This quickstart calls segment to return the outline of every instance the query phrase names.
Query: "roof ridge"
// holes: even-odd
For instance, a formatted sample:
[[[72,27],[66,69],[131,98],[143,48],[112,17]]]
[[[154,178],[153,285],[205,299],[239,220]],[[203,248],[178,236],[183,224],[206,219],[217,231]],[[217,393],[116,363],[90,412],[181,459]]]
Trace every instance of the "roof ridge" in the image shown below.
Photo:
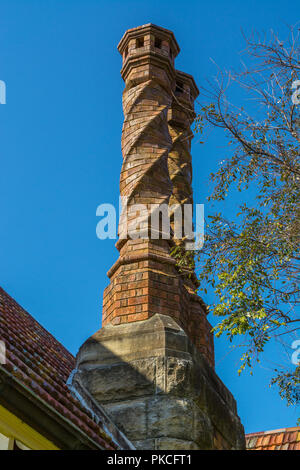
[[[271,434],[289,432],[300,431],[300,426],[296,426],[292,427],[282,428],[272,430],[262,431],[250,433],[246,433],[246,438],[248,437],[259,436],[267,434]]]

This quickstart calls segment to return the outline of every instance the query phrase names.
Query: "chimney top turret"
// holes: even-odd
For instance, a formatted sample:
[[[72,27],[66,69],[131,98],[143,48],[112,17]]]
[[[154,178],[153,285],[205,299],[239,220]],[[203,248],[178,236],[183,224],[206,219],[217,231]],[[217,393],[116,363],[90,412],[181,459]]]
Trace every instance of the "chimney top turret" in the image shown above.
[[[179,53],[180,49],[173,33],[173,32],[150,23],[145,25],[127,30],[123,36],[118,46],[118,49],[123,58],[122,77],[123,75],[123,79],[130,62],[133,61],[133,62],[146,56],[159,59],[168,63],[174,68],[174,60]]]

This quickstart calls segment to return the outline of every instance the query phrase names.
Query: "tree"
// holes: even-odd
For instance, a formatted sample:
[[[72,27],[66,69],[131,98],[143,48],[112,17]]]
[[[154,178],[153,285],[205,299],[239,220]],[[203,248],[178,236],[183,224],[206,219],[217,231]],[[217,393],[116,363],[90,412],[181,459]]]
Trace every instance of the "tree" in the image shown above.
[[[249,188],[253,197],[241,204],[237,214],[229,220],[220,213],[210,215],[206,230],[206,241],[203,249],[195,254],[199,267],[200,290],[206,290],[206,283],[214,289],[216,300],[210,308],[221,320],[215,328],[216,336],[227,334],[230,340],[241,335],[246,345],[239,372],[247,366],[253,367],[267,343],[274,337],[283,338],[291,334],[296,335],[300,328],[300,319],[296,309],[299,302],[299,234],[300,196],[299,192],[300,174],[299,156],[300,144],[300,85],[299,32],[291,28],[288,41],[280,41],[273,32],[267,40],[262,40],[257,34],[247,39],[245,53],[249,64],[243,66],[241,71],[219,72],[216,83],[201,91],[206,101],[196,119],[196,131],[201,133],[209,126],[222,129],[228,139],[230,154],[222,162],[220,169],[210,176],[215,186],[209,200],[222,201],[236,188],[241,192],[241,200],[247,199],[245,191]],[[300,365],[292,365],[286,369],[280,368],[274,372],[272,383],[279,386],[281,396],[290,404],[300,403]],[[186,265],[193,256],[177,247],[174,252],[180,265]],[[236,106],[229,99],[230,93],[238,86],[240,99],[246,98],[246,106]]]

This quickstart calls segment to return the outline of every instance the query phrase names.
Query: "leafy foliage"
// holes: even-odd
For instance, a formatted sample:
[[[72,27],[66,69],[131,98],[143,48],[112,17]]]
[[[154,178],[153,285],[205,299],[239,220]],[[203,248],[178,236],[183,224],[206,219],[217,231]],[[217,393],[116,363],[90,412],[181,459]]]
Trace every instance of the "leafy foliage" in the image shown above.
[[[250,62],[249,68],[245,66],[241,72],[220,73],[216,85],[212,84],[201,94],[209,97],[196,119],[196,131],[202,133],[207,126],[221,128],[228,138],[230,157],[223,160],[219,170],[211,176],[215,188],[209,199],[213,201],[222,201],[233,191],[237,189],[243,198],[248,187],[255,196],[254,203],[243,203],[229,221],[220,213],[210,215],[206,230],[206,241],[203,249],[196,254],[199,264],[200,290],[206,290],[207,284],[212,286],[216,295],[216,303],[209,308],[221,319],[215,329],[217,335],[226,334],[232,342],[234,337],[242,336],[247,346],[242,358],[240,372],[247,366],[253,367],[270,338],[295,333],[300,329],[300,319],[296,309],[299,302],[299,259],[300,171],[299,158],[300,152],[299,105],[292,102],[292,84],[300,77],[299,50],[299,36],[291,29],[289,40],[283,43],[273,34],[268,42],[255,37],[246,41],[246,55]],[[300,403],[299,367],[291,371],[277,371],[272,383],[279,386],[281,396],[290,404]],[[231,104],[227,96],[232,86],[239,89],[247,98],[247,109]],[[177,249],[176,255],[181,266],[190,262],[191,254]]]
[[[300,366],[297,366],[293,374],[289,372],[283,371],[277,371],[276,369],[277,374],[272,380],[272,384],[276,384],[279,386],[280,392],[281,397],[285,399],[290,405],[294,405],[300,402]]]

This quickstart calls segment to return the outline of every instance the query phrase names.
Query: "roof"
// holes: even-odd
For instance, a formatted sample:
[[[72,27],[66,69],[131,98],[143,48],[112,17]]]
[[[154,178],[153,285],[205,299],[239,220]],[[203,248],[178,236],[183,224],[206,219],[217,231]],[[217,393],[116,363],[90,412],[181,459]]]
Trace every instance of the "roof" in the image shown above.
[[[45,329],[11,297],[0,287],[0,340],[5,341],[6,353],[6,363],[3,367],[36,396],[74,425],[100,447],[109,450],[113,450],[117,448],[111,439],[92,418],[91,413],[83,407],[77,399],[73,397],[66,383],[75,365],[75,359],[73,355]]]
[[[287,428],[268,431],[249,434],[246,434],[246,448],[249,450],[300,450],[300,427],[290,427],[292,428]]]

